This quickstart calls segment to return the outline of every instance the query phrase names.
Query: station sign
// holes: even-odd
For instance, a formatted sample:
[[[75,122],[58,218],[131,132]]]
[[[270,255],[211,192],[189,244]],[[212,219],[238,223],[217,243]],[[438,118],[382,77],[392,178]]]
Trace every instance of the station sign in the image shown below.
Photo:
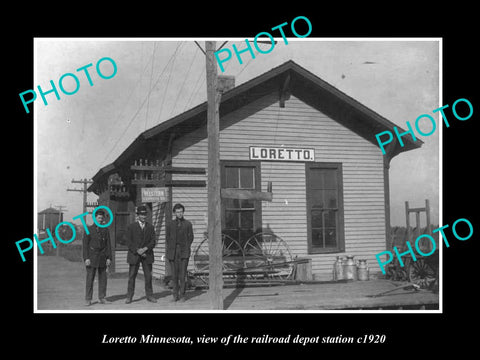
[[[315,161],[315,152],[313,148],[301,148],[279,147],[262,147],[250,146],[249,150],[250,160],[275,161],[288,161],[311,162]]]

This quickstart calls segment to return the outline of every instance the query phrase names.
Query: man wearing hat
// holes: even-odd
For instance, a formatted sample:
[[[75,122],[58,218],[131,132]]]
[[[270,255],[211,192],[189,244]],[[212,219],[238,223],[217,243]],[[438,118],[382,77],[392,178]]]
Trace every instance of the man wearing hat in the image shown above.
[[[154,226],[146,222],[147,210],[146,206],[141,205],[137,207],[137,216],[138,220],[128,226],[125,233],[125,242],[128,248],[127,261],[129,268],[127,296],[126,303],[128,304],[132,302],[135,288],[135,281],[141,262],[144,275],[145,283],[145,290],[147,301],[155,303],[158,301],[153,297],[152,276],[152,270],[154,259],[153,249],[156,241]]]
[[[187,220],[183,217],[185,209],[182,204],[177,204],[172,208],[175,215],[175,220],[172,221],[167,232],[168,235],[166,241],[166,256],[169,262],[172,273],[173,289],[173,301],[185,301],[185,297],[187,270],[191,249],[191,245],[194,239],[193,230],[191,222]]]
[[[86,301],[85,305],[89,306],[91,303],[93,292],[93,286],[96,272],[98,271],[98,296],[100,304],[105,304],[107,300],[105,300],[107,284],[107,275],[106,271],[111,262],[112,255],[111,248],[110,238],[108,229],[97,226],[97,224],[103,224],[105,212],[101,209],[96,211],[95,217],[96,223],[95,223],[88,227],[88,235],[85,231],[83,238],[83,257],[86,267]]]

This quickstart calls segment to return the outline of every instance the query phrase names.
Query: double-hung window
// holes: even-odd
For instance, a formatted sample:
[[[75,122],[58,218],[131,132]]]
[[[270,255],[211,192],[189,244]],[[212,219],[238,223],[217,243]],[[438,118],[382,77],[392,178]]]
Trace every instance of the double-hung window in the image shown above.
[[[345,250],[344,242],[343,197],[342,168],[342,163],[306,163],[306,170],[307,217],[308,237],[308,253],[324,253],[341,252]]]
[[[261,228],[261,203],[259,200],[245,199],[222,199],[222,233],[227,235],[238,242],[241,246]],[[222,161],[221,165],[221,180],[222,188],[227,189],[237,189],[260,190],[261,186],[260,181],[260,166],[258,162],[242,161]]]

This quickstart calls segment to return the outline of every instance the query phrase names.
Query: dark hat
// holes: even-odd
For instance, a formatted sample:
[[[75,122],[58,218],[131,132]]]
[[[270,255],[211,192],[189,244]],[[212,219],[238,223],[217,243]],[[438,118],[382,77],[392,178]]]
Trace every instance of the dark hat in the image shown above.
[[[96,216],[100,215],[105,216],[105,211],[101,209],[100,209],[95,212],[95,216]]]
[[[139,215],[147,215],[147,210],[146,206],[142,205],[140,206],[138,206],[136,212]]]

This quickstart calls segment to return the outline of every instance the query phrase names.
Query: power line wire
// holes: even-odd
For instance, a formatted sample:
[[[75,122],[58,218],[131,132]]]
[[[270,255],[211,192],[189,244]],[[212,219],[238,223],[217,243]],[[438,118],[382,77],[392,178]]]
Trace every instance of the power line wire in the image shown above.
[[[151,88],[151,86],[153,75],[154,59],[156,46],[156,42],[154,42],[153,50],[152,55],[152,59],[151,64],[152,62],[150,77],[149,88]],[[148,121],[149,104],[149,100],[150,96],[149,95],[147,102],[146,114],[145,119],[145,126],[144,130],[146,130]]]
[[[145,73],[150,62],[147,62],[144,67],[142,73],[134,86],[128,95],[126,99],[127,99],[124,103],[124,105],[120,111],[118,113],[117,118],[120,118],[124,112],[125,109],[129,102],[132,97],[132,95],[137,88],[141,81]],[[102,162],[102,166],[103,165],[105,161],[111,153],[115,147],[117,145],[115,144],[111,149],[107,155]]]
[[[198,91],[197,87],[198,87],[200,81],[204,73],[205,69],[203,66],[202,70],[199,75],[196,82],[189,99],[186,103],[184,108],[184,112],[186,110],[191,101],[193,97]]]
[[[192,92],[190,97],[184,108],[184,112],[185,111],[190,103],[194,96],[195,95],[196,96],[201,88],[199,85],[202,85],[206,82],[206,77],[203,77],[203,82],[202,80],[201,84],[199,82],[203,75],[206,70],[204,66],[201,73],[200,73]],[[230,64],[230,62],[228,62],[224,67],[224,71],[226,71]],[[225,41],[221,46],[220,48],[224,46],[227,41]]]
[[[216,51],[218,51],[223,48],[223,47],[228,41],[228,40],[224,42]]]
[[[176,50],[173,56],[174,57],[172,63],[171,69],[168,77],[167,82],[162,100],[160,108],[160,113],[158,117],[158,121],[160,121],[161,115],[163,111],[163,106],[166,96],[167,98],[168,90],[167,92],[169,85],[171,76],[173,72],[174,66],[175,65],[176,53],[180,46],[184,44],[184,42],[181,42],[179,46]]]
[[[174,54],[172,55],[164,68],[158,77],[154,85],[150,88],[148,93],[147,95],[135,113],[130,120],[123,132],[117,140],[112,148],[107,155],[103,161],[103,163],[105,162],[108,157],[113,151],[132,123],[146,102],[152,91],[155,88],[164,72],[167,67],[172,60],[176,53],[181,43],[180,43],[175,50]]]
[[[170,116],[171,117],[174,111],[178,100],[185,84],[191,69],[195,59],[197,52],[195,48],[195,52],[193,56],[188,70],[186,75],[185,76],[179,92],[178,91],[177,97],[173,106]]]
[[[239,72],[235,77],[235,78],[239,78],[237,77],[243,72],[253,59],[253,57],[251,57],[245,65]],[[259,54],[259,52],[256,53],[258,54],[254,54],[255,56]],[[254,51],[255,53],[255,50]]]
[[[203,50],[203,49],[197,41],[194,41],[195,43],[198,47],[204,54],[205,56],[206,54],[205,50]]]

